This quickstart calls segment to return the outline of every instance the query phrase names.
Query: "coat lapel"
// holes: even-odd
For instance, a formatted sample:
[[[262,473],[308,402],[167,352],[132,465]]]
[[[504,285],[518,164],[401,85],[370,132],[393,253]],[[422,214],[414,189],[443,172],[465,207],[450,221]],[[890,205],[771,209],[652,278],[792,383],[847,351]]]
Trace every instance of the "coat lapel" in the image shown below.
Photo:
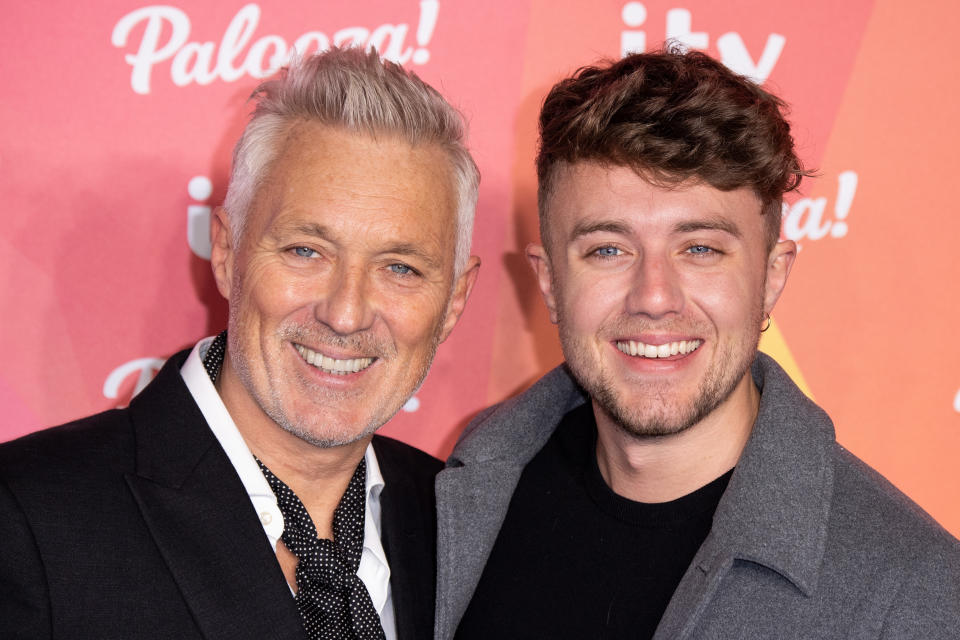
[[[829,417],[796,387],[785,372],[769,357],[760,353],[754,363],[752,373],[761,394],[761,402],[753,431],[715,513],[711,532],[691,563],[672,598],[658,628],[655,639],[681,640],[705,633],[699,620],[711,603],[724,578],[738,559],[762,565],[780,574],[800,592],[809,597],[815,591],[826,547],[827,527],[832,502],[834,429]]]
[[[565,414],[585,401],[585,397],[562,365],[549,373],[523,394],[489,409],[472,421],[462,435],[444,470],[436,478],[437,513],[437,607],[435,637],[444,640],[453,636],[475,590],[509,507],[513,492],[528,461],[541,449]]]
[[[435,637],[441,639],[451,638],[471,599],[507,511],[513,491],[524,466],[498,462],[492,462],[483,466],[469,466],[446,469],[439,474],[436,481],[438,537],[437,546],[438,571],[437,576],[437,603]]]
[[[419,482],[415,481],[417,470],[407,468],[382,438],[375,437],[373,442],[385,485],[380,497],[381,513],[381,539],[390,567],[390,585],[399,640],[415,640],[430,636],[432,632],[435,596],[436,539],[435,504],[432,486],[432,473],[424,475]]]
[[[194,403],[179,374],[184,354],[177,354],[161,371],[154,382],[130,404],[137,445],[137,471],[126,478],[146,523],[203,636],[211,640],[247,638],[305,639],[300,617],[273,552],[237,474]]]

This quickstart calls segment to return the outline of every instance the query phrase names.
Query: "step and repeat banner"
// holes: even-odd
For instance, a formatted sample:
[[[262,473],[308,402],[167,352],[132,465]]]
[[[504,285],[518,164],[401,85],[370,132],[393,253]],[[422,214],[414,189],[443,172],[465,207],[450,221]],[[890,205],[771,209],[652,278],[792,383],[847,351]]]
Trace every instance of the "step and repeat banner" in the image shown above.
[[[537,111],[549,86],[581,65],[659,46],[667,38],[704,51],[786,98],[802,158],[820,173],[785,205],[783,233],[801,247],[790,281],[762,345],[835,420],[840,442],[878,469],[960,536],[960,345],[957,340],[960,217],[953,188],[960,170],[959,63],[952,40],[960,30],[960,7],[950,0],[898,1],[642,0],[524,0],[469,2],[447,0],[177,1],[162,5],[136,0],[19,2],[4,8],[0,31],[3,98],[0,102],[0,205],[1,405],[0,441],[128,402],[172,353],[224,328],[226,307],[210,277],[208,220],[225,193],[231,149],[249,114],[249,92],[295,51],[309,52],[335,44],[369,46],[414,70],[467,115],[471,146],[483,174],[474,246],[484,265],[461,325],[441,348],[426,384],[384,431],[444,457],[469,418],[483,407],[518,392],[560,361],[559,346],[522,253],[537,236],[534,161]]]

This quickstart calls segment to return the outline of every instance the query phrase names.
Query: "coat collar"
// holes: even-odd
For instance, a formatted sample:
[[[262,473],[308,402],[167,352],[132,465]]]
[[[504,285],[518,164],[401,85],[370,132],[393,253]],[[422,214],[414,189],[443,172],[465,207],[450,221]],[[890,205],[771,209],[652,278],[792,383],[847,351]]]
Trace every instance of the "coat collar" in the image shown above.
[[[761,392],[760,406],[754,428],[715,515],[710,542],[717,555],[704,561],[706,566],[722,554],[759,563],[780,573],[808,596],[815,590],[826,543],[826,531],[833,491],[833,452],[835,434],[832,422],[822,410],[805,396],[773,359],[759,353],[752,369],[754,380]]]
[[[130,413],[135,435],[136,449],[136,475],[171,488],[180,488],[212,447],[219,448],[215,437],[207,426],[202,414],[194,402],[180,376],[180,369],[190,351],[183,351],[171,357],[160,370],[154,380],[130,402]]]
[[[448,467],[492,461],[500,461],[507,464],[523,466],[542,448],[566,413],[585,402],[588,398],[569,374],[565,365],[560,365],[548,373],[524,393],[492,407],[473,420],[464,431],[447,463]]]
[[[688,568],[659,624],[655,640],[689,638],[699,617],[720,585],[725,573],[737,559],[754,562],[778,573],[805,595],[810,596],[815,592],[826,547],[827,530],[833,490],[833,466],[834,428],[826,414],[802,393],[779,366],[765,354],[759,354],[752,367],[753,378],[761,392],[760,408],[753,430],[715,514],[711,531]]]
[[[421,460],[414,460],[404,451],[407,446],[375,434],[372,443],[378,457],[385,484],[381,497],[382,543],[390,564],[392,597],[398,638],[410,640],[430,636],[435,612],[436,536],[435,504],[432,481],[437,470],[434,466],[427,472]]]
[[[692,563],[702,575],[713,574],[736,558],[756,562],[778,572],[807,595],[814,591],[825,548],[827,519],[832,495],[833,473],[831,451],[834,441],[833,425],[824,412],[803,395],[782,369],[766,354],[758,354],[751,372],[761,392],[761,403],[754,429],[717,510],[710,535]],[[549,373],[526,392],[483,413],[468,426],[437,480],[438,520],[438,597],[436,630],[438,638],[451,638],[468,604],[495,541],[523,467],[542,448],[564,415],[587,399],[562,365]],[[692,606],[707,594],[685,578],[674,600]],[[689,620],[692,608],[681,609],[672,602],[664,618],[664,622]]]
[[[544,445],[565,413],[584,402],[586,398],[561,365],[549,373],[524,393],[486,411],[468,425],[443,471],[436,478],[437,513],[437,594],[435,638],[451,638],[472,596],[506,514],[510,499],[524,466]]]
[[[136,445],[136,472],[125,477],[160,552],[205,638],[213,639],[272,637],[302,640],[305,634],[294,602],[272,550],[240,480],[183,383],[179,370],[188,352],[173,355],[150,385],[130,403],[130,413]]]

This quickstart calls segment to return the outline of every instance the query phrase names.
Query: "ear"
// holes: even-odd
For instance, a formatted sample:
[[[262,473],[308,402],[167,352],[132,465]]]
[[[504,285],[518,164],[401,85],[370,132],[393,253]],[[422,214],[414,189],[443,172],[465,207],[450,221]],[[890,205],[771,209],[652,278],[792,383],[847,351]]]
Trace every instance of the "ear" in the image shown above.
[[[557,305],[555,296],[552,289],[553,283],[550,261],[546,251],[542,244],[530,244],[525,251],[529,263],[534,272],[543,298],[549,312],[550,321],[554,324],[558,323]]]
[[[211,238],[211,266],[218,290],[225,299],[230,300],[235,251],[229,217],[224,207],[218,207],[214,210],[211,220],[210,234]]]
[[[464,310],[467,301],[477,278],[480,266],[480,258],[476,256],[470,256],[464,271],[458,278],[454,286],[454,290],[447,308],[440,334],[440,342],[446,341]]]
[[[794,261],[796,256],[796,243],[791,240],[780,240],[770,252],[767,259],[765,290],[764,295],[764,310],[767,314],[771,313],[785,286]]]

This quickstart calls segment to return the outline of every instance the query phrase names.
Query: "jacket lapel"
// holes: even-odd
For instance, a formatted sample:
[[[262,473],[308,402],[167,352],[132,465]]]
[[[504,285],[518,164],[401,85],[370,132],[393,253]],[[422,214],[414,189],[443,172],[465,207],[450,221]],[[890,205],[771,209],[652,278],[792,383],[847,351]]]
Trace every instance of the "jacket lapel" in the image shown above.
[[[761,402],[753,431],[716,511],[711,532],[691,563],[672,598],[658,628],[655,639],[684,639],[705,632],[698,624],[724,578],[737,560],[745,560],[763,565],[780,574],[802,593],[810,597],[816,589],[826,545],[827,527],[832,502],[834,429],[829,417],[796,387],[785,372],[770,357],[760,353],[752,366],[754,380],[761,392]]]
[[[482,466],[468,466],[446,469],[437,476],[436,486],[438,535],[437,546],[437,600],[435,636],[441,639],[452,638],[478,583],[507,511],[513,492],[524,466],[498,462]]]
[[[390,585],[399,640],[413,640],[430,636],[433,624],[436,556],[435,551],[435,504],[430,475],[421,482],[414,481],[413,470],[406,467],[380,437],[375,437],[373,442],[385,485],[380,497],[381,513],[381,539],[390,567]]]
[[[170,359],[154,382],[133,401],[130,408],[137,444],[137,472],[126,477],[146,523],[203,636],[209,639],[266,638],[305,639],[297,608],[240,479],[194,403],[178,372],[184,358],[184,352]]]
[[[473,595],[507,512],[513,492],[527,463],[544,445],[564,415],[584,402],[585,397],[561,365],[549,373],[523,394],[487,410],[472,421],[462,435],[444,470],[436,478],[437,513],[437,604],[435,637],[440,640],[452,637]]]

